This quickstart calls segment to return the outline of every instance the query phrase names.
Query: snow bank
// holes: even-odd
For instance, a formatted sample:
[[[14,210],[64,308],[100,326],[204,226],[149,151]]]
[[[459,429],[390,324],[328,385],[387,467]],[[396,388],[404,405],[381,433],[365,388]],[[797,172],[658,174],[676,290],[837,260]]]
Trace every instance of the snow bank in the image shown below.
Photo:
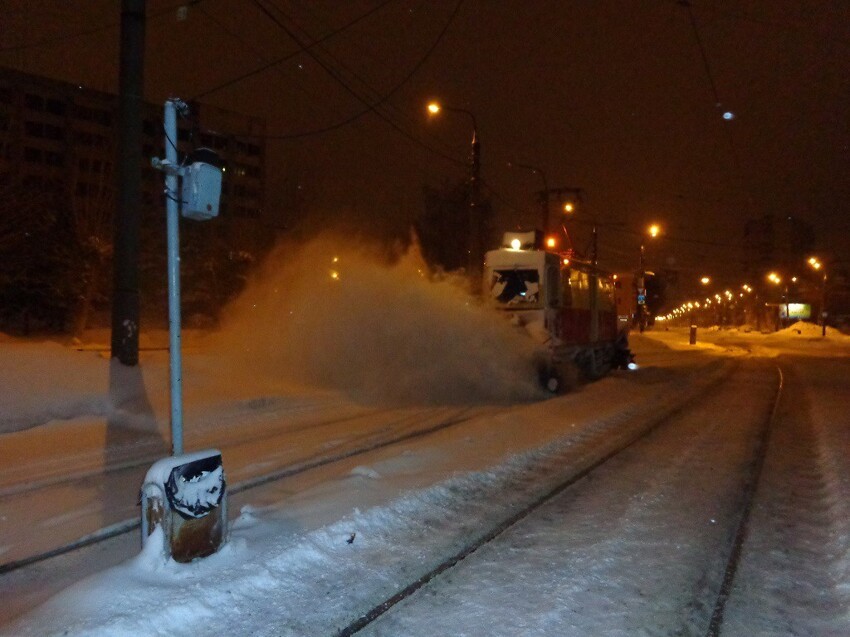
[[[14,341],[3,343],[0,352],[0,434],[16,431],[43,424],[52,420],[67,420],[83,415],[107,416],[113,404],[109,396],[109,363],[94,352],[75,352],[58,343]]]
[[[823,338],[823,327],[814,323],[803,321],[798,321],[791,325],[770,335],[773,337],[782,337]],[[843,334],[834,328],[827,326],[826,335],[827,339],[842,341],[850,344],[850,336]]]

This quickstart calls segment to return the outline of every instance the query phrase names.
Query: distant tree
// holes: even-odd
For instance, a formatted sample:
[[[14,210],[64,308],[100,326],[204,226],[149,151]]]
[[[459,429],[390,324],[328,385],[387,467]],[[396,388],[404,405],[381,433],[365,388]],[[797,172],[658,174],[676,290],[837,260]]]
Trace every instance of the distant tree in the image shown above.
[[[481,253],[489,243],[491,231],[490,221],[492,214],[490,200],[483,200],[479,205],[480,227],[474,229],[470,228],[469,185],[465,182],[452,183],[447,181],[439,188],[428,186],[423,187],[423,213],[414,221],[414,227],[419,239],[424,258],[431,267],[449,271],[469,268],[470,251],[473,230],[480,234],[474,246]]]
[[[67,289],[72,277],[62,267],[73,248],[63,239],[66,235],[61,212],[61,201],[55,189],[24,185],[7,178],[0,180],[0,270],[0,329],[27,334],[34,330],[61,330],[67,309]]]
[[[202,326],[215,322],[222,307],[243,289],[251,270],[266,252],[267,247],[261,239],[258,224],[224,216],[217,219],[203,222],[187,222],[183,224],[181,241],[182,287],[182,304],[187,323]]]
[[[69,264],[74,272],[78,273],[71,330],[73,335],[80,336],[88,325],[93,302],[105,288],[109,262],[112,256],[112,227],[114,198],[111,163],[97,159],[84,159],[75,163],[72,174],[73,193],[69,203],[69,219],[76,245],[73,262]]]

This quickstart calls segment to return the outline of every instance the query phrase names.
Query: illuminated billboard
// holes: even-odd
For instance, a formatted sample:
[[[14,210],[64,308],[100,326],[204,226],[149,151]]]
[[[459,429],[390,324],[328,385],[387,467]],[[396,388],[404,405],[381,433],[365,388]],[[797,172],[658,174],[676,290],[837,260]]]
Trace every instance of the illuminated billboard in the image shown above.
[[[779,304],[780,319],[798,319],[803,320],[811,318],[811,305],[802,303],[790,303],[786,304]]]

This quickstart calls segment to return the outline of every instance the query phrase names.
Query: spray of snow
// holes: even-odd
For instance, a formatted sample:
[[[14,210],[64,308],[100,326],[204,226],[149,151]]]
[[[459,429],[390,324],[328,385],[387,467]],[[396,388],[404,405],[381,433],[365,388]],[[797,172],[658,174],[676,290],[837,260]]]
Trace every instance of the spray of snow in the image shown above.
[[[281,249],[271,256],[263,270],[227,314],[215,347],[228,359],[229,367],[245,377],[275,382],[301,382],[344,392],[364,402],[391,404],[405,403],[438,404],[509,402],[531,400],[542,397],[535,380],[532,345],[494,311],[477,303],[453,278],[433,279],[415,249],[389,264],[364,247],[344,248],[345,242],[326,238],[313,241],[292,253]]]

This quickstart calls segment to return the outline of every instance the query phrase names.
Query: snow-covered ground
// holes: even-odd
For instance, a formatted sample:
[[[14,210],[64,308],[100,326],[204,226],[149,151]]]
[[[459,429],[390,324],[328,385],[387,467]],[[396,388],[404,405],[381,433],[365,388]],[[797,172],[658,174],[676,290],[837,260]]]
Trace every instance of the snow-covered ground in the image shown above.
[[[771,402],[778,360],[786,373],[786,390],[806,397],[784,403],[767,462],[735,593],[727,610],[729,635],[850,635],[850,545],[846,495],[850,491],[848,342],[839,336],[801,341],[795,332],[771,336],[700,332],[700,346],[688,346],[685,330],[653,331],[633,340],[642,369],[619,373],[550,400],[535,390],[529,360],[514,335],[445,282],[433,284],[420,277],[415,262],[379,268],[355,254],[340,254],[339,279],[291,268],[282,280],[271,270],[240,302],[220,335],[188,337],[185,380],[187,448],[221,447],[231,487],[264,473],[370,445],[373,450],[231,496],[230,539],[220,553],[188,565],[169,561],[151,547],[141,553],[134,533],[0,577],[7,635],[324,635],[334,633],[571,474],[604,454],[659,415],[721,380],[718,392],[645,438],[382,617],[364,632],[385,635],[621,635],[701,632],[736,511],[735,503],[759,421]],[[117,369],[95,351],[4,338],[0,346],[0,382],[3,386],[0,486],[0,560],[12,561],[138,515],[135,498],[144,471],[167,448],[167,360],[164,352],[145,352],[139,370]],[[395,444],[376,446],[399,434],[449,421],[457,424]],[[796,453],[792,442],[805,435],[805,452]]]

